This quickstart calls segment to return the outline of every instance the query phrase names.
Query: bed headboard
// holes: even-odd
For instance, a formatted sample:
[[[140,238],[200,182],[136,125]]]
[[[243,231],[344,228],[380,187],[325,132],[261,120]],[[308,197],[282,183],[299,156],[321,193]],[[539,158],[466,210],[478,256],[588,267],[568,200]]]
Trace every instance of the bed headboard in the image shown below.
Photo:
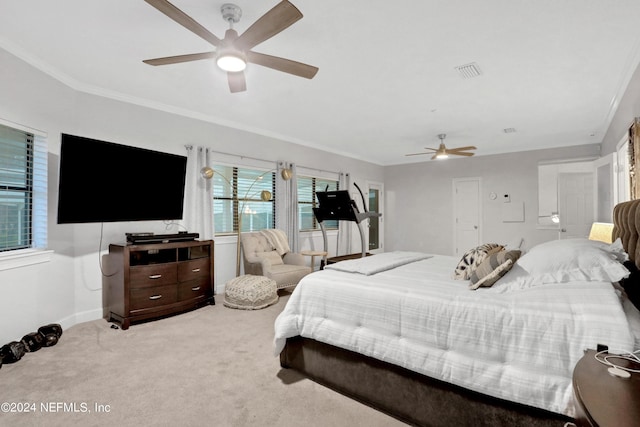
[[[613,241],[618,237],[621,239],[624,249],[628,253],[630,260],[634,262],[636,266],[640,266],[640,199],[619,203],[614,207],[613,214],[614,227],[612,234]]]

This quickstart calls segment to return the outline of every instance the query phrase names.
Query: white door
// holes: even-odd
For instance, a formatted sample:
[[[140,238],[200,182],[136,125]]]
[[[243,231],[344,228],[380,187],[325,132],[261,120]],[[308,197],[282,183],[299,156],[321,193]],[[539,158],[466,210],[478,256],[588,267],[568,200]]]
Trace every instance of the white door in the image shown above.
[[[481,228],[480,230],[481,219],[480,196],[480,178],[462,178],[453,180],[454,220],[454,255],[460,256],[470,249],[480,244]]]
[[[558,177],[558,189],[560,225],[560,239],[577,238],[584,238],[588,237],[594,218],[594,188],[593,173],[561,173]]]
[[[384,252],[384,216],[371,218],[367,221],[368,225],[367,241],[368,243],[368,252],[373,253],[379,253]],[[382,214],[384,209],[384,198],[383,200],[384,188],[382,183],[374,183],[368,182],[368,210]]]

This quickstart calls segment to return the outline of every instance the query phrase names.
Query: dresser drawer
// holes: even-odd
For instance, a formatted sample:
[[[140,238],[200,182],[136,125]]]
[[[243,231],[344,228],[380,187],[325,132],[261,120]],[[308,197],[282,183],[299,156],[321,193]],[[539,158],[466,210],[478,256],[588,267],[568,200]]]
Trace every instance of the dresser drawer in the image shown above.
[[[180,262],[178,265],[178,281],[183,282],[192,280],[203,277],[209,277],[210,263],[208,258],[202,258],[193,260]]]
[[[171,285],[133,289],[130,292],[130,310],[144,309],[162,306],[177,302],[177,285]]]
[[[209,293],[211,288],[208,276],[199,279],[187,282],[180,283],[178,286],[178,300],[183,301],[205,296]]]
[[[177,282],[177,271],[176,264],[172,263],[167,264],[160,264],[141,266],[130,267],[130,288],[136,288],[153,287],[162,285],[173,284]]]

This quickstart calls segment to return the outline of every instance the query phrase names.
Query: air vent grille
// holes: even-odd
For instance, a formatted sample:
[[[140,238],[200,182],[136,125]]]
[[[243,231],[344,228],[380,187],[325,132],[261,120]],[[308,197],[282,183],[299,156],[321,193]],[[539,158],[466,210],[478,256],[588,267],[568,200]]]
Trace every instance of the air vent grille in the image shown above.
[[[471,63],[454,67],[460,74],[464,79],[472,78],[480,76],[482,72],[478,64],[474,62],[475,63]]]

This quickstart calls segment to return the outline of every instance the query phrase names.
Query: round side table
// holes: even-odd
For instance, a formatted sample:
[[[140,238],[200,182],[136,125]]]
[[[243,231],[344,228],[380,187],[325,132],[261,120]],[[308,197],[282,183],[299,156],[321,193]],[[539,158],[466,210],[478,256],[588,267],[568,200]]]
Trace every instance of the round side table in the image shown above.
[[[312,271],[315,270],[315,257],[318,256],[326,257],[328,253],[326,251],[306,250],[305,251],[301,251],[300,254],[306,256],[310,256],[311,258],[311,265]]]
[[[608,371],[608,367],[595,360],[595,350],[587,350],[574,369],[573,378],[574,395],[578,404],[578,415],[576,420],[579,427],[605,427],[609,426],[622,427],[637,426],[640,418],[640,406],[638,402],[640,398],[640,373],[632,373],[630,378],[621,378],[611,375]],[[629,366],[626,362],[622,362],[622,366]]]

